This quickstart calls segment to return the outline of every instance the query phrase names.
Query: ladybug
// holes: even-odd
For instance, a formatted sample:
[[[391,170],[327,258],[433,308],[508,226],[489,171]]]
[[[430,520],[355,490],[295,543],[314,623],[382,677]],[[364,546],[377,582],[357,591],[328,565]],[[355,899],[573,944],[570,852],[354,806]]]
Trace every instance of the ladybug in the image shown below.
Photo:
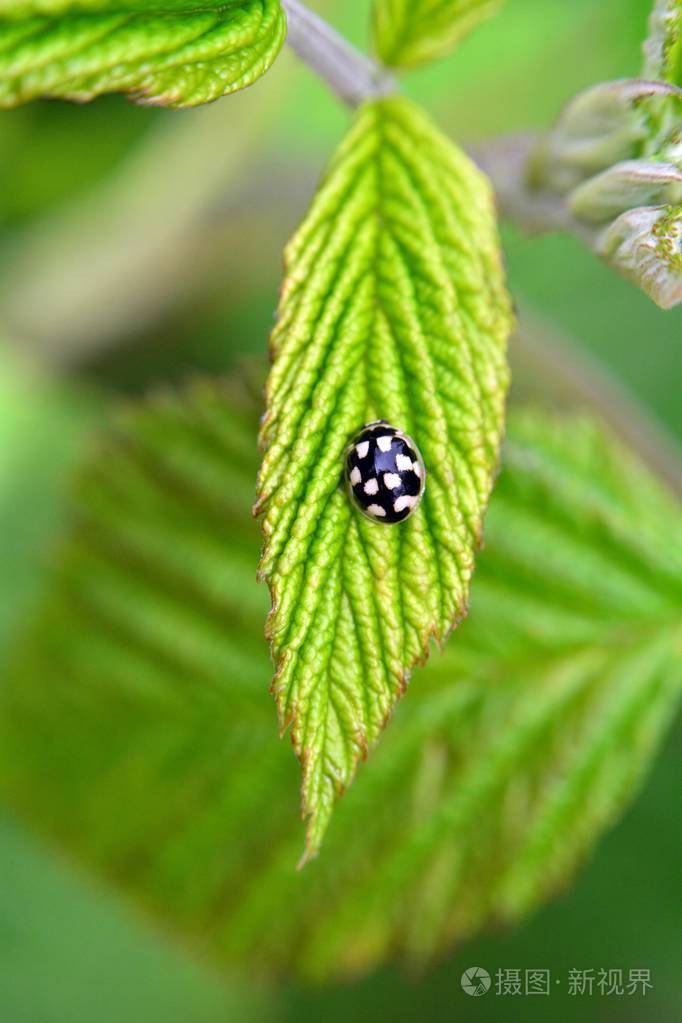
[[[366,517],[376,522],[392,524],[404,521],[414,512],[424,492],[426,476],[423,460],[417,446],[409,436],[392,426],[385,420],[378,420],[367,424],[353,437],[345,452],[345,477],[351,500]]]

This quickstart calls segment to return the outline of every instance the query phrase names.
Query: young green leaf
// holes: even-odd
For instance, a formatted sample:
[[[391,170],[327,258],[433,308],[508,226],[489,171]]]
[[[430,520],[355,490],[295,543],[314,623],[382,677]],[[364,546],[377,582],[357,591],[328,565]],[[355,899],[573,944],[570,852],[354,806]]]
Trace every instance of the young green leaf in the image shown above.
[[[309,821],[307,854],[317,852],[335,801],[351,781],[358,761],[375,741],[406,686],[411,668],[427,656],[430,637],[441,643],[466,611],[468,588],[498,454],[508,374],[505,353],[510,317],[489,186],[475,167],[408,100],[393,98],[364,105],[334,160],[304,222],[286,251],[286,269],[278,322],[271,341],[273,359],[261,437],[265,452],[259,480],[258,512],[262,515],[265,543],[260,572],[271,588],[272,608],[268,626],[276,668],[274,684],[282,731],[291,725],[294,746],[303,766],[303,809]],[[428,477],[425,496],[417,512],[406,522],[392,527],[367,521],[352,507],[341,483],[344,447],[364,423],[382,417],[414,438],[424,457]]]
[[[166,394],[131,410],[92,456],[73,493],[71,524],[39,613],[5,674],[0,707],[0,786],[14,808],[221,965],[322,978],[365,970],[397,953],[420,962],[491,923],[515,920],[563,884],[639,786],[676,704],[682,680],[682,511],[635,461],[590,422],[528,414],[512,417],[502,473],[490,509],[486,546],[475,580],[471,614],[454,641],[419,674],[419,684],[333,817],[323,855],[299,874],[294,869],[300,846],[294,761],[274,737],[266,688],[269,666],[262,638],[263,596],[252,571],[258,543],[249,508],[255,463],[256,403],[234,388],[198,382],[180,395]]]
[[[496,13],[503,0],[374,0],[373,11],[373,28],[376,51],[385,64],[395,68],[416,66],[445,56],[471,31],[482,21]]]
[[[660,79],[682,87],[682,0],[655,0],[649,23],[649,33],[643,47],[644,55],[644,65],[641,76],[649,79]]]
[[[682,263],[680,259],[680,202],[682,198],[682,168],[680,162],[680,141],[682,126],[682,89],[663,80],[623,79],[594,86],[574,98],[564,109],[553,128],[537,142],[528,162],[526,180],[531,190],[565,198],[565,218],[606,262],[646,292],[658,305],[667,310],[682,301]]]
[[[602,232],[597,241],[596,251],[602,258],[643,290],[663,309],[671,309],[682,301],[682,206],[661,205],[635,208],[620,215]]]
[[[36,0],[15,4],[0,0],[0,109],[12,107],[41,96],[86,101],[107,92],[125,92],[141,103],[182,108],[206,103],[252,84],[269,68],[280,50],[285,34],[285,18],[279,0],[248,0],[200,3],[195,0],[154,0],[150,3],[122,0]]]

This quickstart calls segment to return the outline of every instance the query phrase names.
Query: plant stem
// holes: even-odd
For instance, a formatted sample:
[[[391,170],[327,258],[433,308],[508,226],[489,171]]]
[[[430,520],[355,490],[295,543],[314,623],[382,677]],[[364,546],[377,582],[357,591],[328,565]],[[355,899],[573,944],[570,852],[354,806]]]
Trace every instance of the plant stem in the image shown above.
[[[396,80],[378,64],[356,49],[320,17],[311,11],[299,0],[282,0],[288,23],[287,42],[298,56],[329,86],[332,92],[351,108],[355,108],[365,100],[390,94],[398,90]]]
[[[467,147],[467,152],[490,180],[494,189],[499,211],[502,216],[516,223],[531,234],[555,231],[572,234],[592,249],[598,233],[596,229],[580,222],[572,216],[564,197],[528,188],[526,181],[526,168],[529,157],[537,140],[537,136],[531,133],[518,133],[491,138]]]
[[[587,409],[608,424],[621,439],[647,463],[678,497],[682,497],[682,454],[674,437],[626,386],[613,377],[598,361],[573,340],[525,305],[520,309],[519,326],[511,341],[510,350],[514,382],[512,392],[518,400],[546,404],[549,408]]]
[[[308,9],[300,0],[282,0],[287,16],[288,26],[287,42],[300,59],[310,67],[347,106],[353,109],[365,100],[397,92],[399,86],[395,79],[379,64],[357,50],[322,18]],[[560,198],[533,193],[525,187],[524,166],[534,140],[532,135],[512,135],[476,145],[470,154],[493,182],[501,214],[513,220],[531,233],[558,230],[574,233],[590,245],[594,233],[581,227],[570,215]]]

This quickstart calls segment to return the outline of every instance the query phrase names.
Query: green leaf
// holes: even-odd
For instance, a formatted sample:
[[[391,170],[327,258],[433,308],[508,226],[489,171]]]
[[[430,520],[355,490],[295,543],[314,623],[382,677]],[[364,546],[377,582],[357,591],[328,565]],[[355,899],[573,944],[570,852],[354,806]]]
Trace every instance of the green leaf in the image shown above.
[[[116,13],[123,11],[136,12],[171,13],[205,10],[223,10],[230,7],[244,6],[244,0],[0,0],[0,15],[9,18],[22,18],[32,15],[40,15],[53,16],[74,13],[99,13],[103,12]]]
[[[458,45],[460,41],[482,21],[495,14],[501,5],[502,0],[374,0],[373,11],[373,30],[376,50],[383,62],[392,67],[413,67],[445,56]]]
[[[445,652],[420,672],[410,699],[334,814],[323,855],[299,874],[294,870],[300,846],[294,760],[273,734],[267,688],[269,665],[262,638],[263,596],[252,575],[258,542],[249,508],[255,463],[256,404],[243,389],[197,381],[182,394],[164,393],[126,413],[116,430],[94,451],[74,490],[69,529],[50,580],[49,594],[5,676],[0,706],[0,786],[14,808],[218,963],[272,974],[291,971],[317,979],[362,971],[398,953],[418,963],[491,923],[516,920],[563,884],[638,787],[676,705],[682,679],[682,510],[636,462],[592,423],[528,413],[512,417],[501,476],[491,505],[486,545],[475,580],[471,614]]]
[[[682,87],[682,0],[655,0],[649,23],[649,33],[643,47],[644,55],[644,65],[642,71],[642,77],[650,79],[660,79]]]
[[[259,480],[258,512],[262,515],[265,543],[260,572],[271,588],[272,606],[268,627],[276,669],[274,685],[282,731],[291,725],[293,744],[303,766],[303,809],[309,819],[307,855],[316,853],[333,808],[405,690],[411,668],[427,656],[430,637],[441,643],[466,611],[468,588],[497,460],[508,374],[505,353],[510,317],[489,186],[475,167],[410,102],[394,98],[364,105],[334,160],[303,224],[288,248],[279,318],[270,343],[273,356],[261,439],[265,452]],[[369,522],[352,508],[341,482],[344,447],[365,422],[382,417],[414,438],[423,455],[429,480],[419,510],[403,524],[388,527]]]
[[[183,108],[205,103],[252,84],[269,68],[280,50],[285,34],[285,19],[279,0],[247,0],[201,3],[191,0],[144,3],[127,0],[47,0],[15,3],[0,0],[0,110],[43,96],[85,101],[107,92],[127,92],[140,103]]]
[[[94,419],[94,400],[71,383],[57,382],[31,370],[20,355],[21,345],[0,334],[0,535],[4,537],[0,586],[0,661],[13,633],[26,614],[44,570],[45,547],[61,508],[64,475],[74,460],[82,439],[92,427]]]

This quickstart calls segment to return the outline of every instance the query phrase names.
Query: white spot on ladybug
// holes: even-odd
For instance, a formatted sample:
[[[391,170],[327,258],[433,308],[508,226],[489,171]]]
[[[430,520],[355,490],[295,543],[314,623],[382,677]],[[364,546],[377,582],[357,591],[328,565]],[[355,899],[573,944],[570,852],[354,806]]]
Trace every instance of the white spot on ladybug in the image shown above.
[[[418,462],[416,460],[412,465],[412,469],[416,476],[421,479],[421,468]]]
[[[377,438],[377,445],[380,451],[385,453],[390,450],[394,439],[390,436],[382,436]]]
[[[403,454],[397,454],[396,459],[396,465],[399,472],[410,471],[413,467],[413,463],[410,457]]]
[[[377,494],[379,489],[378,482],[376,478],[371,478],[365,482],[364,487],[364,492],[368,495],[372,496]]]
[[[356,446],[356,450],[359,458],[364,458],[367,456],[369,449],[369,441],[360,441]]]
[[[362,476],[359,468],[356,465],[352,470],[350,474],[350,482],[352,486],[356,486],[361,482]]]
[[[400,486],[401,484],[401,478],[399,474],[387,472],[383,476],[384,483],[387,489],[392,490]]]
[[[396,513],[402,512],[405,508],[411,508],[415,505],[417,498],[409,495],[402,495],[396,499],[393,506]]]
[[[386,511],[381,505],[375,504],[370,504],[367,509],[367,511],[371,516],[382,518],[386,516]]]

